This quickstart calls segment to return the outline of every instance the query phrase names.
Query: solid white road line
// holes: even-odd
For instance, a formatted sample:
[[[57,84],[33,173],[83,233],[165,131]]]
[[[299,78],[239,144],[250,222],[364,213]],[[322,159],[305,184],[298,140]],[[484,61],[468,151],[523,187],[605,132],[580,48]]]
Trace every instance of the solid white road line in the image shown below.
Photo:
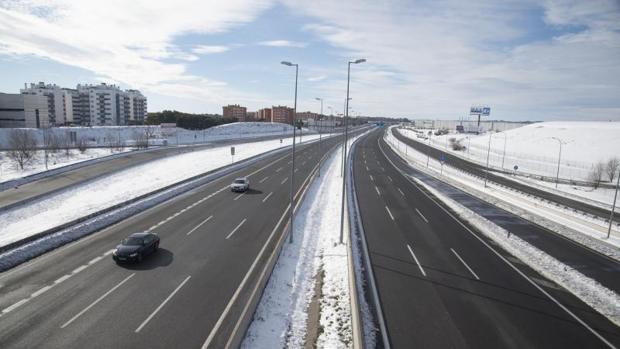
[[[276,169],[275,173],[276,171],[276,173],[281,171],[283,168],[284,167],[278,167],[280,168]]]
[[[288,179],[288,177],[285,178],[285,179],[281,181],[281,184],[284,184]]]
[[[375,189],[378,195],[380,196],[381,195],[379,190],[377,186],[375,186]]]
[[[72,274],[76,274],[85,269],[89,266],[87,265],[83,265],[77,268],[72,271]]]
[[[244,195],[245,195],[245,191],[244,193],[240,194],[233,199],[235,202],[237,200]]]
[[[113,249],[106,251],[104,254],[104,256],[110,255],[113,251],[114,253],[114,249]]]
[[[213,215],[210,216],[201,222],[196,226],[189,231],[186,235],[190,235],[192,233],[204,224],[213,218]]]
[[[273,193],[274,192],[270,192],[262,201],[263,203],[266,202]]]
[[[387,212],[393,221],[395,220],[394,217],[388,207],[389,206],[385,206],[385,208]]]
[[[91,265],[101,260],[102,259],[104,258],[102,256],[98,256],[92,259],[92,260],[87,263],[90,265]]]
[[[450,248],[450,249],[464,266],[468,269],[471,274],[478,280],[480,280],[480,279],[477,275],[469,266],[460,256],[454,249]]]
[[[423,214],[416,208],[415,209],[415,210],[423,220],[427,223],[429,223],[429,222]]]
[[[180,289],[191,277],[192,276],[188,276],[162,303],[158,306],[155,310],[135,331],[135,333],[138,333],[161,309]]]
[[[242,225],[246,222],[247,218],[244,218],[233,230],[231,233],[230,232],[226,238],[227,239],[229,239]]]
[[[270,177],[268,176],[265,177],[259,181],[259,183],[263,183],[265,181]]]
[[[404,192],[399,188],[397,188],[401,195],[404,196],[405,196]]]
[[[424,276],[426,276],[426,274],[424,270],[418,260],[411,247],[407,244],[407,249],[408,247],[409,251],[417,265],[418,265],[419,269]]]
[[[64,328],[70,324],[90,309],[106,297],[111,293],[121,286],[127,281],[135,275],[135,272],[124,279],[119,283],[105,293],[89,305],[61,326],[60,327],[60,328]]]

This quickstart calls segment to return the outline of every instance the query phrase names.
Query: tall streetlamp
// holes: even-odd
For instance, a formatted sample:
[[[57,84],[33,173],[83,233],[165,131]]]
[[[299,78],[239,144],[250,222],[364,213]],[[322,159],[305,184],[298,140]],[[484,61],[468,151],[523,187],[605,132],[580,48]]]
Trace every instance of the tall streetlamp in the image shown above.
[[[335,124],[333,116],[333,108],[330,106],[328,106],[328,108],[330,111],[330,116],[329,120],[330,120],[332,124],[331,128],[330,129],[328,124],[329,133],[330,138],[332,133],[333,129],[335,126]]]
[[[492,135],[489,129],[489,138],[487,156],[486,165],[485,178],[484,185],[485,189],[487,187],[487,183],[489,170],[490,150],[491,146],[491,139]]]
[[[320,101],[321,107],[319,117],[319,122],[321,122],[321,126],[318,127],[319,131],[319,155],[321,152],[321,145],[322,137],[321,132],[322,128],[322,124],[323,104],[323,99],[318,97],[315,97],[315,100]],[[320,159],[323,157],[319,157],[319,160],[318,174],[319,178],[321,175],[321,161]]]
[[[296,117],[297,95],[298,73],[298,64],[294,64],[286,61],[282,61],[281,64],[288,66],[295,66],[295,78],[294,109],[293,118],[292,116],[293,136],[292,153],[291,155],[292,159],[291,174],[290,197],[290,209],[289,213],[290,221],[290,226],[289,243],[293,243],[294,221],[294,180],[295,160],[296,126]]]
[[[507,134],[505,133],[503,133],[504,137],[504,144],[502,160],[502,169],[504,169],[505,158],[506,152],[507,138]]]
[[[614,199],[610,215],[608,231],[607,238],[609,240],[610,236],[612,225],[616,203],[618,192],[618,191],[620,184],[620,170],[617,177],[617,182],[615,192]]]
[[[358,60],[348,62],[347,87],[347,93],[345,101],[346,106],[345,109],[344,123],[345,128],[344,139],[344,148],[343,161],[346,161],[347,153],[348,129],[348,112],[349,96],[350,78],[350,74],[351,64],[357,64],[362,63],[367,61],[364,59],[356,59]],[[340,238],[340,243],[343,244],[344,234],[344,208],[345,202],[346,180],[346,174],[347,172],[345,168],[343,175],[342,192],[341,215]]]
[[[559,176],[560,166],[562,150],[562,145],[567,144],[567,142],[565,142],[559,138],[555,137],[550,137],[553,139],[559,142],[559,151],[557,167],[556,178],[556,182],[555,186],[556,190],[558,188]]]

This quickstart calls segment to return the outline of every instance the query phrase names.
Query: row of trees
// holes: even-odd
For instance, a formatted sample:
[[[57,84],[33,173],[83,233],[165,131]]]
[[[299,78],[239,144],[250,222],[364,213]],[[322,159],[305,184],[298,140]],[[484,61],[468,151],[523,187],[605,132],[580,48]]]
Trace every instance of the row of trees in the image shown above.
[[[174,110],[165,110],[161,112],[149,113],[145,122],[148,125],[159,125],[162,123],[176,123],[177,127],[178,127],[190,130],[200,130],[228,123],[235,122],[235,120],[224,119],[220,116],[216,114],[193,114],[185,113]]]

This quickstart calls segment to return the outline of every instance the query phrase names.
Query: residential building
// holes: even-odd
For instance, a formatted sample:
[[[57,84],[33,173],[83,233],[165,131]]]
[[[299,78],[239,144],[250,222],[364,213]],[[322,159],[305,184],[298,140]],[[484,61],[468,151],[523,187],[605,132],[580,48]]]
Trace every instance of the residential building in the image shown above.
[[[237,104],[233,105],[231,105],[223,106],[223,118],[226,119],[231,119],[239,121],[244,121],[246,120],[247,108],[241,106]]]
[[[271,108],[265,108],[258,110],[256,113],[256,118],[257,120],[271,122],[271,118],[272,112]]]
[[[47,96],[36,94],[10,94],[0,93],[0,128],[44,128],[50,125],[48,109],[48,104],[49,100]]]
[[[294,109],[286,106],[272,106],[271,118],[270,122],[278,122],[283,123],[292,124],[293,121]]]
[[[66,124],[67,119],[72,119],[72,108],[66,104],[68,100],[70,104],[71,96],[67,92],[60,87],[54,84],[46,84],[43,82],[36,83],[38,84],[31,83],[29,88],[26,83],[23,89],[19,90],[23,94],[46,96],[48,109],[50,126],[60,126]]]
[[[32,83],[21,90],[22,94],[46,96],[49,113],[50,126],[72,125],[95,126],[110,126],[136,124],[143,124],[147,114],[147,99],[137,90],[122,90],[117,86],[103,83],[98,85],[82,85],[78,84],[76,89],[62,88],[54,84],[46,84],[41,81],[37,84]]]

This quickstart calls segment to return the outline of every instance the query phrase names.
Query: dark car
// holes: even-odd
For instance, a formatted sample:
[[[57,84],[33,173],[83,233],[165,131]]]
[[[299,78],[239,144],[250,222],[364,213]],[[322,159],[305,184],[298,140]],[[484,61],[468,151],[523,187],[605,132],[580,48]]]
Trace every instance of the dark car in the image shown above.
[[[160,239],[156,234],[145,232],[141,233],[135,233],[122,240],[120,245],[118,245],[112,254],[113,259],[118,263],[129,262],[141,262],[144,257],[152,253],[156,252],[159,246]]]

